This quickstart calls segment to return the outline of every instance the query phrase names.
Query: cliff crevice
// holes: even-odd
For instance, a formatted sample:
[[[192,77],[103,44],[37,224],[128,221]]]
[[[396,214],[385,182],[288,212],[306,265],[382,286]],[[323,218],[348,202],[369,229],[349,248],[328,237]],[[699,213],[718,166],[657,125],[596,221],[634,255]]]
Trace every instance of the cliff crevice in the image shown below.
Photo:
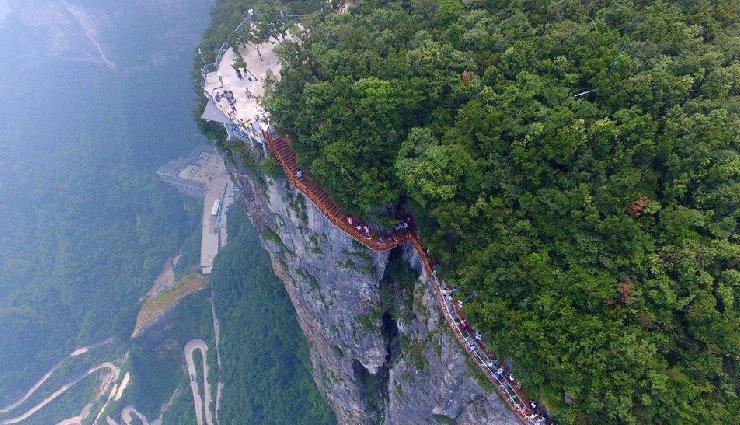
[[[417,253],[408,243],[389,252],[375,252],[365,247],[331,224],[316,207],[282,177],[271,177],[238,167],[231,170],[243,194],[248,214],[261,235],[262,245],[270,255],[275,273],[283,282],[296,311],[298,321],[309,343],[314,377],[320,389],[328,398],[340,424],[418,424],[441,423],[474,424],[518,424],[517,419],[495,393],[484,390],[472,374],[465,356],[445,324]]]

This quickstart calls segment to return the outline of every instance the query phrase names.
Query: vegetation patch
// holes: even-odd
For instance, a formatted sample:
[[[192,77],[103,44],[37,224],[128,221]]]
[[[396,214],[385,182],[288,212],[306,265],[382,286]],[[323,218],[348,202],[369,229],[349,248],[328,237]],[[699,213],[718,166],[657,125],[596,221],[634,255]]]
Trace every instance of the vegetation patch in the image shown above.
[[[166,290],[154,297],[146,301],[142,307],[137,318],[132,337],[136,337],[143,329],[162,315],[162,314],[175,305],[182,299],[188,295],[204,288],[207,286],[206,281],[199,275],[192,273],[181,277],[176,285]]]
[[[378,328],[375,321],[373,320],[371,315],[360,315],[355,317],[355,321],[363,328],[368,331],[377,332]]]
[[[457,285],[470,322],[515,363],[520,379],[531,384],[531,398],[551,398],[554,417],[561,424],[724,423],[740,409],[737,351],[740,317],[737,307],[738,245],[738,143],[740,136],[740,68],[738,56],[740,14],[735,0],[699,1],[433,1],[369,0],[355,3],[348,14],[327,14],[283,46],[281,79],[265,101],[276,127],[290,135],[298,161],[348,214],[371,221],[378,211],[410,211],[427,248],[438,255],[446,278]],[[572,404],[561,397],[569,391]]]
[[[427,345],[425,340],[418,340],[403,336],[401,339],[401,344],[402,352],[407,355],[412,365],[418,370],[426,370],[429,366],[429,361],[426,356]]]
[[[435,421],[435,423],[439,424],[448,425],[454,425],[458,422],[456,420],[445,415],[436,414],[432,414]]]

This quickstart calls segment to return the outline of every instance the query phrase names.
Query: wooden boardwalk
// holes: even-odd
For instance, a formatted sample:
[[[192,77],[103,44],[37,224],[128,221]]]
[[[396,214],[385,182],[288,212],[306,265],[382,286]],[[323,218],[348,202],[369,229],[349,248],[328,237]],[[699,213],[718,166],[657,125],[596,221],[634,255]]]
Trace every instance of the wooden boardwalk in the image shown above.
[[[314,204],[333,225],[341,229],[365,246],[376,251],[386,251],[399,246],[405,242],[410,242],[422,260],[426,274],[432,283],[436,298],[446,322],[459,345],[497,391],[501,397],[522,423],[533,425],[550,424],[555,423],[538,414],[529,399],[523,392],[520,385],[507,374],[482,340],[475,340],[475,330],[465,322],[465,317],[459,306],[459,302],[450,295],[451,287],[435,273],[431,260],[415,233],[407,231],[397,232],[392,237],[377,237],[365,234],[353,224],[349,224],[348,215],[338,208],[329,195],[325,192],[303,171],[300,178],[296,175],[300,169],[287,139],[263,133],[268,146],[285,172],[289,181],[314,203]]]

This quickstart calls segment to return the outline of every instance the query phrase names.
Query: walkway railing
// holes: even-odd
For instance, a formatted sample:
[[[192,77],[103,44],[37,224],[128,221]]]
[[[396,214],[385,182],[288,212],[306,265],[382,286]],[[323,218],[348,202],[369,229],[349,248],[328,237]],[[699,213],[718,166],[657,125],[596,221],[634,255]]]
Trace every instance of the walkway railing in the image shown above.
[[[514,381],[480,338],[476,339],[474,329],[465,322],[464,315],[451,295],[452,289],[445,281],[437,276],[430,260],[417,235],[404,229],[399,230],[385,236],[374,236],[363,227],[354,223],[351,217],[338,208],[329,195],[320,188],[298,165],[287,139],[273,136],[270,132],[262,132],[262,137],[293,185],[311,200],[314,204],[331,223],[365,246],[376,251],[387,251],[399,246],[406,241],[410,242],[422,260],[425,271],[432,283],[435,294],[445,320],[457,342],[490,383],[494,386],[501,397],[522,423],[533,425],[540,425],[553,422],[538,413],[535,404],[529,401],[518,383]],[[207,74],[216,70],[224,54],[229,49],[229,43],[224,43],[219,50],[216,62],[205,65],[202,69],[204,87]],[[230,115],[233,125],[240,127],[249,134],[252,130],[245,122],[240,122]],[[238,26],[237,30],[244,25],[251,23],[252,16],[248,15]],[[205,95],[213,100],[211,93],[204,90]]]
[[[474,329],[465,322],[465,318],[452,294],[452,288],[442,279],[438,277],[426,252],[415,233],[407,231],[396,233],[390,238],[369,236],[348,222],[348,215],[338,208],[328,194],[319,188],[311,178],[298,166],[294,154],[285,138],[273,136],[263,131],[263,136],[290,182],[311,200],[314,204],[331,223],[344,231],[365,246],[376,251],[386,251],[397,247],[406,241],[410,242],[422,260],[424,269],[431,282],[443,315],[457,342],[490,383],[495,387],[499,395],[520,420],[525,424],[538,425],[553,423],[537,412],[535,404],[531,402],[523,392],[520,385],[512,379],[481,339],[476,339]]]

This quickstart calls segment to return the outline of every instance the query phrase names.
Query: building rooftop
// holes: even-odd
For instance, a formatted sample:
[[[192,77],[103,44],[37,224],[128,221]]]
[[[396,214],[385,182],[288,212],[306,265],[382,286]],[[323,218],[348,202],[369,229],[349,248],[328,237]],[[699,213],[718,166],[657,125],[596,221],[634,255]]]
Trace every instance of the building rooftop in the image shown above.
[[[157,175],[177,177],[181,170],[186,166],[190,164],[195,164],[201,157],[205,153],[209,155],[215,153],[216,151],[214,147],[205,143],[201,143],[194,147],[190,154],[187,156],[178,158],[168,162],[157,169]]]

